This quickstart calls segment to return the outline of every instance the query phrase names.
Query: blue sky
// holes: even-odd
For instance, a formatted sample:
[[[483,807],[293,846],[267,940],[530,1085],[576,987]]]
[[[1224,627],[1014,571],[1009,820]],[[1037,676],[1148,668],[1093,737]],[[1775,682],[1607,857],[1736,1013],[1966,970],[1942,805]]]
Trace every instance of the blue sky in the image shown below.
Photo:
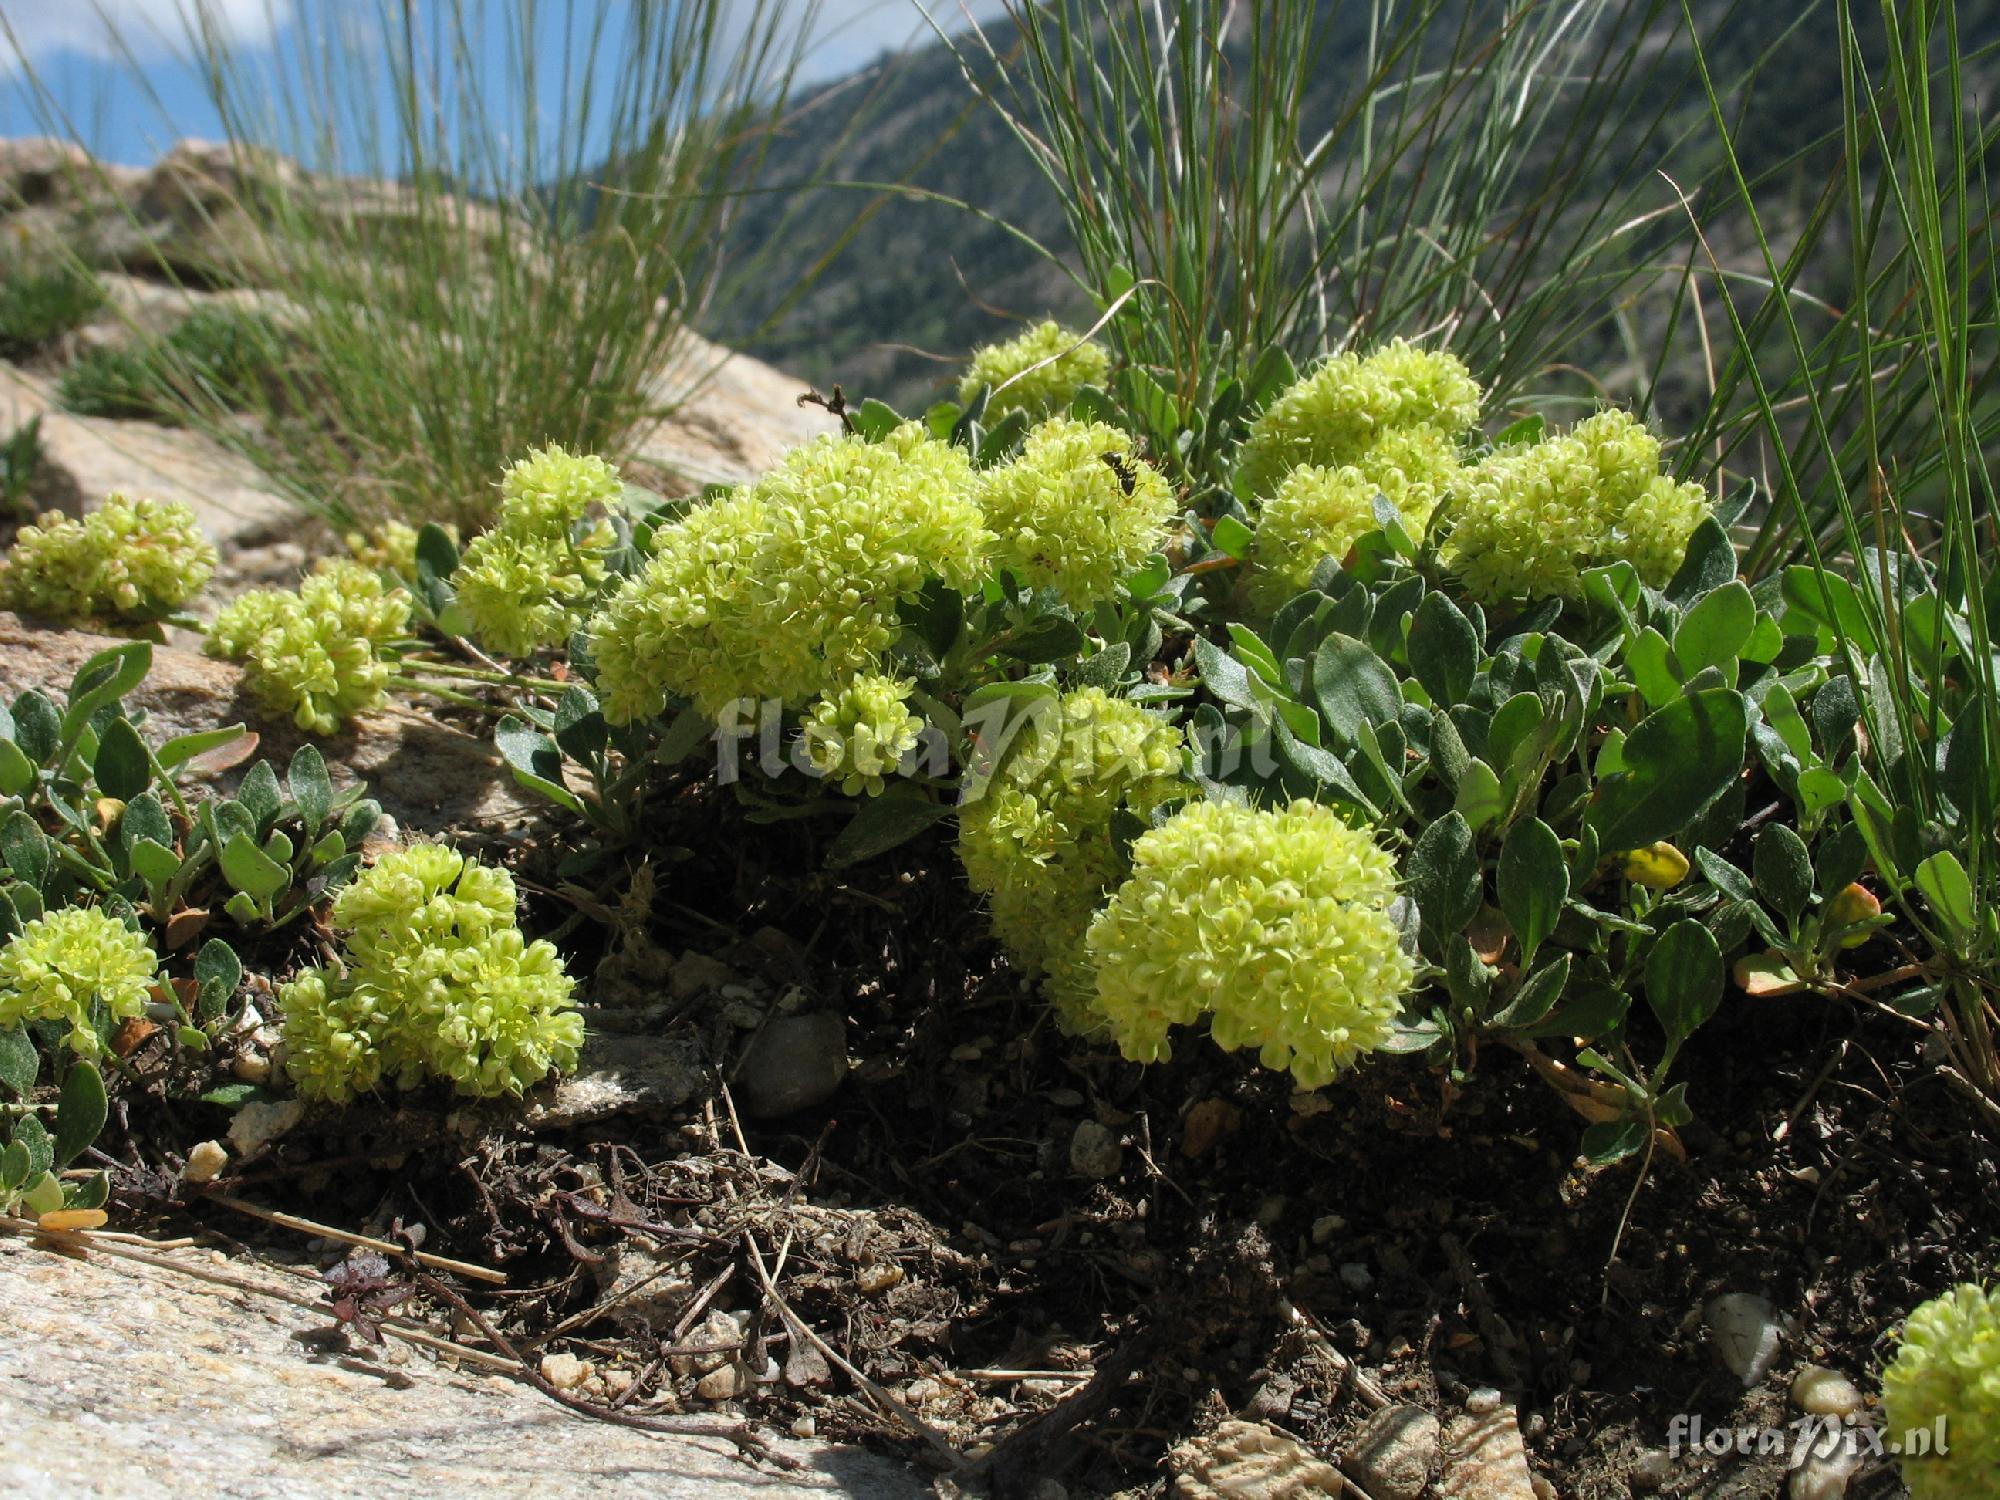
[[[198,73],[186,59],[184,18],[196,3],[247,63],[284,78],[304,54],[317,57],[336,50],[339,33],[363,48],[386,14],[397,14],[402,0],[96,0],[0,0],[0,137],[48,133],[25,84],[29,69],[77,135],[110,161],[146,165],[177,138],[219,134]],[[804,75],[812,80],[836,77],[889,51],[929,37],[916,0],[823,0]],[[524,13],[523,0],[413,0],[420,31],[450,5],[497,18],[480,32],[480,67],[505,68],[515,17]],[[537,57],[559,57],[566,14],[591,15],[600,3],[617,12],[621,0],[544,0],[534,10]],[[961,18],[962,0],[927,0],[935,15]],[[562,84],[550,66],[544,104],[554,108],[562,103]],[[963,0],[981,19],[998,12],[1001,0]],[[663,0],[622,0],[630,4],[659,4]]]

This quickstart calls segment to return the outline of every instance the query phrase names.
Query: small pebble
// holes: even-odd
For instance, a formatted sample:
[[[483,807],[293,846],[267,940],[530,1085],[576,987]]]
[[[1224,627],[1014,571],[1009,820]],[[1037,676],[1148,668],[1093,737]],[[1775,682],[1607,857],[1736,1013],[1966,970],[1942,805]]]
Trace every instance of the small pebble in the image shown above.
[[[1788,1500],[1842,1500],[1846,1493],[1848,1481],[1860,1466],[1860,1454],[1851,1444],[1843,1442],[1835,1445],[1833,1453],[1811,1455],[1791,1476],[1787,1490]]]
[[[814,1417],[808,1413],[793,1420],[789,1429],[793,1437],[803,1440],[810,1439],[816,1436],[817,1429]]]
[[[1633,1464],[1627,1474],[1628,1485],[1634,1492],[1648,1492],[1657,1490],[1664,1486],[1672,1472],[1673,1460],[1665,1450],[1655,1449],[1642,1454]]]
[[[738,1075],[738,1100],[747,1114],[758,1119],[776,1118],[821,1104],[838,1090],[849,1072],[844,1018],[836,1012],[818,1012],[774,1018],[747,1047]]]
[[[905,1272],[900,1265],[892,1261],[884,1261],[857,1268],[855,1275],[856,1286],[866,1295],[878,1295],[892,1289],[905,1279]]]
[[[1465,1399],[1465,1409],[1473,1415],[1485,1415],[1498,1410],[1502,1400],[1501,1393],[1496,1389],[1489,1387],[1479,1387],[1469,1392]]]
[[[1032,1500],[1068,1500],[1068,1490],[1060,1481],[1052,1478],[1040,1479],[1031,1493]]]
[[[1345,1227],[1346,1222],[1342,1216],[1335,1214],[1326,1214],[1315,1219],[1311,1227],[1312,1242],[1316,1245],[1323,1245],[1329,1242],[1335,1234]]]
[[[696,1383],[695,1394],[702,1399],[712,1401],[726,1400],[735,1396],[747,1385],[746,1372],[738,1363],[730,1362],[719,1367],[702,1376]]]
[[[1122,1147],[1115,1132],[1095,1120],[1087,1119],[1078,1124],[1070,1142],[1069,1157],[1071,1169],[1079,1176],[1099,1180],[1116,1175],[1122,1163]]]
[[[729,1362],[733,1356],[732,1346],[742,1341],[745,1328],[726,1312],[712,1311],[686,1337],[683,1344],[700,1352],[669,1356],[669,1366],[675,1373],[704,1375]]]
[[[1365,1264],[1357,1262],[1345,1262],[1338,1267],[1338,1277],[1348,1289],[1357,1293],[1364,1292],[1374,1283],[1372,1273]]]
[[[267,1052],[251,1051],[240,1054],[232,1061],[231,1070],[234,1077],[242,1082],[259,1085],[269,1082],[272,1072],[271,1060]]]
[[[1740,1379],[1746,1389],[1760,1382],[1775,1363],[1783,1339],[1775,1309],[1768,1299],[1754,1294],[1728,1293],[1711,1298],[1703,1307],[1702,1317],[1709,1330],[1714,1348],[1725,1367]]]
[[[1818,1365],[1807,1365],[1800,1370],[1793,1380],[1790,1392],[1792,1403],[1804,1413],[1847,1420],[1859,1414],[1864,1408],[1864,1397],[1851,1381],[1837,1372]]]
[[[541,1377],[559,1391],[570,1391],[580,1386],[591,1373],[591,1364],[567,1352],[544,1356],[540,1364]]]
[[[229,1141],[243,1159],[251,1158],[295,1126],[305,1115],[305,1103],[294,1099],[282,1101],[252,1101],[238,1110],[231,1123],[228,1133]]]
[[[225,1148],[218,1141],[208,1140],[199,1143],[190,1150],[182,1175],[184,1181],[193,1184],[211,1183],[228,1165],[229,1157]]]
[[[1371,1414],[1352,1437],[1340,1462],[1374,1500],[1418,1500],[1428,1487],[1439,1456],[1440,1425],[1435,1415],[1420,1407],[1405,1404],[1384,1407]]]

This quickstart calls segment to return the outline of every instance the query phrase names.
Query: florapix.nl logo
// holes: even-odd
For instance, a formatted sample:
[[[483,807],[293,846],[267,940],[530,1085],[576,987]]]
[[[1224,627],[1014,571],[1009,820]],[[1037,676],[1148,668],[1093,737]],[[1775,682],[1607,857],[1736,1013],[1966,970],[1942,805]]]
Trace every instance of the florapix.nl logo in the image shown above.
[[[1941,1415],[1931,1425],[1890,1432],[1866,1422],[1850,1426],[1835,1416],[1806,1415],[1787,1423],[1763,1427],[1710,1424],[1697,1414],[1679,1413],[1670,1420],[1667,1432],[1668,1457],[1783,1456],[1791,1469],[1800,1467],[1810,1460],[1845,1458],[1858,1461],[1896,1456],[1944,1456],[1950,1452],[1946,1419]]]

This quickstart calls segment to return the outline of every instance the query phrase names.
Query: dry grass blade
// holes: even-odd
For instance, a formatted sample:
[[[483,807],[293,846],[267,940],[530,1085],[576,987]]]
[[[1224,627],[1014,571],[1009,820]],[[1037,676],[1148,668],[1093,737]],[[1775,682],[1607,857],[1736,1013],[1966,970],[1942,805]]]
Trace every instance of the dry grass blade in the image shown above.
[[[271,1210],[235,1197],[211,1193],[205,1200],[275,1225],[301,1233],[394,1255],[406,1253],[400,1245],[341,1229],[295,1215]],[[507,1285],[505,1273],[475,1264],[422,1252],[415,1252],[415,1257],[421,1264],[492,1285]]]

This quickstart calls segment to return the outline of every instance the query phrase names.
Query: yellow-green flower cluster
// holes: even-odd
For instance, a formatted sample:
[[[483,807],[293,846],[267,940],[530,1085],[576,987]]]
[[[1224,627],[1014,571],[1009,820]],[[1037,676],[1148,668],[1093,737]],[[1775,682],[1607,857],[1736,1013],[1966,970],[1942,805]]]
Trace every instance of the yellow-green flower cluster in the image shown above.
[[[1453,355],[1396,340],[1369,355],[1347,352],[1332,356],[1266,406],[1255,421],[1239,457],[1238,478],[1254,496],[1268,496],[1288,472],[1305,464],[1334,469],[1362,462],[1368,451],[1388,434],[1424,429],[1453,442],[1478,425],[1482,394],[1464,364]]]
[[[1083,940],[1092,915],[1124,873],[1124,859],[1112,827],[1121,806],[1142,817],[1187,789],[1182,779],[1184,736],[1178,728],[1134,704],[1089,687],[1051,701],[1019,727],[1020,742],[989,785],[960,812],[959,852],[972,887],[987,898],[993,929],[1017,967],[1041,982],[1065,1030],[1078,1034],[1102,1025],[1091,1009],[1092,979]]]
[[[246,684],[272,712],[291,716],[300,727],[319,734],[335,734],[341,723],[384,701],[392,667],[381,650],[407,630],[411,599],[403,589],[386,587],[376,571],[351,560],[322,561],[296,592],[257,590],[243,595],[219,612],[204,644],[209,654],[246,663]]]
[[[1088,929],[1087,948],[1096,970],[1096,1004],[1125,1057],[1139,1062],[1169,1057],[1168,1031],[1209,1011],[1211,1036],[1224,1049],[1256,1048],[1265,1067],[1290,1070],[1301,1088],[1320,1088],[1361,1055],[1385,1046],[1415,969],[1387,909],[1395,894],[1394,862],[1367,832],[1350,828],[1329,810],[1302,800],[1275,811],[1221,803],[1194,803],[1136,840],[1131,875]]]
[[[0,950],[0,1028],[11,1029],[32,1021],[55,1021],[69,1024],[68,1045],[80,1055],[93,1056],[101,1049],[93,1016],[99,1006],[111,1020],[139,1016],[149,997],[157,967],[156,956],[144,936],[96,908],[64,907],[27,922]]]
[[[599,457],[572,455],[559,446],[535,451],[509,469],[501,482],[502,502],[497,526],[472,540],[452,578],[458,602],[479,641],[504,655],[519,656],[565,642],[582,623],[587,605],[606,576],[602,557],[613,539],[608,524],[586,525],[591,506],[609,507],[624,489],[616,469]]]
[[[345,534],[344,541],[355,560],[379,571],[388,571],[408,580],[416,578],[417,529],[402,521],[391,519],[369,529]]]
[[[211,577],[218,556],[185,503],[126,498],[114,493],[80,521],[53,511],[20,530],[10,551],[0,563],[0,606],[61,621],[143,624],[163,618],[194,597]]]
[[[616,467],[597,455],[573,455],[559,444],[543,449],[531,449],[527,457],[510,466],[501,480],[502,504],[498,528],[521,534],[565,533],[588,517],[593,505],[607,510],[617,503],[623,492],[623,481]]]
[[[1019,409],[1031,418],[1048,415],[1066,408],[1082,386],[1103,384],[1111,370],[1108,351],[1049,320],[1012,339],[987,345],[974,352],[960,386],[959,401],[970,402],[983,385],[993,390],[985,412],[989,423]]]
[[[669,694],[681,695],[712,716],[737,698],[770,699],[798,708],[873,669],[900,629],[897,610],[934,579],[964,591],[983,579],[988,538],[974,495],[974,475],[966,455],[909,422],[872,445],[852,436],[828,435],[801,446],[758,482],[701,507],[654,535],[654,556],[645,570],[622,586],[593,624],[592,643],[605,715],[616,724],[660,714]]]
[[[303,1096],[342,1102],[387,1083],[408,1088],[428,1078],[448,1079],[460,1094],[479,1097],[520,1094],[553,1071],[573,1068],[583,1039],[584,1024],[572,1001],[573,984],[552,944],[525,941],[516,924],[516,890],[510,875],[432,843],[387,853],[335,898],[331,923],[343,938],[347,970],[309,969],[279,991],[287,1071]]]
[[[1174,494],[1164,476],[1134,455],[1130,435],[1111,425],[1059,417],[1041,423],[1028,434],[1018,458],[985,474],[979,500],[996,539],[995,559],[1029,587],[1052,587],[1066,604],[1081,609],[1112,596],[1122,582],[1160,545],[1175,508]]]
[[[821,775],[837,780],[843,793],[878,795],[885,789],[885,777],[898,768],[903,756],[919,744],[925,721],[909,709],[908,699],[915,681],[864,672],[815,703],[800,726],[811,763]]]
[[[1907,1318],[1895,1359],[1884,1369],[1882,1387],[1888,1436],[1894,1440],[1913,1430],[1928,1429],[1934,1437],[1940,1420],[1948,1452],[1902,1457],[1899,1470],[1913,1500],[1984,1500],[1994,1494],[2000,1470],[2000,1285],[1987,1289],[1964,1283],[1918,1308]]]
[[[1463,474],[1455,440],[1430,427],[1413,427],[1384,433],[1353,463],[1334,468],[1309,463],[1288,471],[1260,508],[1253,559],[1256,569],[1253,590],[1261,605],[1274,610],[1306,587],[1323,558],[1344,556],[1362,536],[1380,527],[1374,508],[1378,494],[1395,504],[1411,534],[1422,535],[1438,503]]]
[[[1632,562],[1643,580],[1657,586],[1668,582],[1684,557],[1688,538],[1711,510],[1703,491],[1694,484],[1676,484],[1660,472],[1660,442],[1627,412],[1609,409],[1580,422],[1569,434],[1553,435],[1533,444],[1501,448],[1467,471],[1454,495],[1453,526],[1446,557],[1476,599],[1579,597],[1583,570],[1622,559]]]

